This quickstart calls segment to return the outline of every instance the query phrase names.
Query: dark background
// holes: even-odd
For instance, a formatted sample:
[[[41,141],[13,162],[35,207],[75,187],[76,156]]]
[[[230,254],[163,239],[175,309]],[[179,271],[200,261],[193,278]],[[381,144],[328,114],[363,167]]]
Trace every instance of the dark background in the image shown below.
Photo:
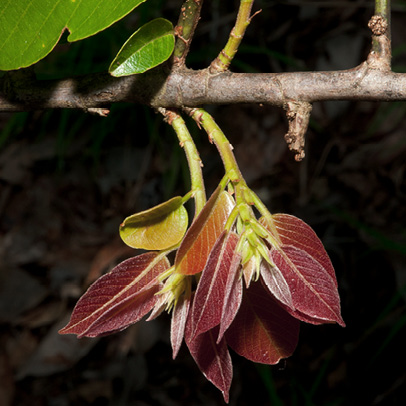
[[[118,225],[127,215],[150,207],[176,195],[184,195],[189,187],[187,164],[173,132],[155,113],[146,107],[121,104],[112,106],[109,118],[96,117],[79,111],[42,111],[0,115],[0,404],[6,406],[124,405],[128,406],[223,405],[221,393],[205,380],[184,346],[175,362],[171,358],[168,315],[151,322],[141,322],[118,334],[98,339],[77,339],[73,336],[59,336],[57,332],[66,322],[77,300],[91,282],[122,259],[137,253],[125,247],[118,237]],[[244,105],[209,108],[235,148],[237,159],[249,185],[260,195],[272,213],[284,212],[296,215],[311,225],[322,239],[336,269],[346,329],[336,325],[314,326],[302,324],[299,346],[293,356],[276,366],[255,365],[233,354],[234,374],[229,405],[404,405],[406,401],[406,229],[406,135],[406,103],[328,102],[315,104],[307,137],[306,160],[297,164],[282,138],[287,129],[283,110],[269,106]],[[350,69],[364,60],[370,48],[370,35],[366,25],[373,12],[373,1],[262,1],[257,1],[254,8],[263,10],[253,21],[231,69],[243,72],[278,72],[304,70]],[[151,0],[102,34],[70,45],[63,38],[53,53],[34,68],[41,79],[105,71],[121,45],[140,24],[160,15],[176,22],[181,1]],[[187,64],[194,68],[206,67],[224,45],[235,15],[237,1],[207,0]],[[393,1],[393,70],[406,72],[406,1]],[[208,192],[213,190],[223,175],[220,159],[207,137],[190,123],[202,157]]]

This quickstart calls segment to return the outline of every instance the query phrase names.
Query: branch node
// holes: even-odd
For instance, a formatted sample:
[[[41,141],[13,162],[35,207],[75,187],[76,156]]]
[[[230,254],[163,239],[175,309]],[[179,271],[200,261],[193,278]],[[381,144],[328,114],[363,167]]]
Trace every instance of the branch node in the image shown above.
[[[304,146],[305,148],[305,136],[308,126],[312,106],[309,102],[297,101],[291,101],[285,103],[283,107],[286,112],[287,119],[288,119],[289,128],[284,138],[288,145],[289,150],[295,152],[295,160],[299,162],[305,157]]]
[[[368,23],[368,28],[372,30],[373,35],[378,36],[385,34],[388,28],[388,23],[386,19],[379,15],[376,15],[372,16]]]
[[[371,17],[368,26],[372,32],[372,49],[368,56],[367,60],[369,68],[386,71],[391,70],[391,49],[390,30],[389,21],[381,15],[375,15]]]

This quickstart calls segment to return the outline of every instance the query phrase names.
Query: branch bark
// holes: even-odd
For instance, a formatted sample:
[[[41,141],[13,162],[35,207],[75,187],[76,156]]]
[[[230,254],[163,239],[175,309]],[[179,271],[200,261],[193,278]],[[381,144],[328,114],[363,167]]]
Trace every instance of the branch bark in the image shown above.
[[[13,80],[13,75],[7,75],[0,79],[0,111],[25,111],[52,108],[74,108],[86,110],[104,108],[115,102],[128,102],[148,105],[152,107],[195,107],[207,104],[261,103],[281,106],[290,101],[312,102],[331,100],[349,100],[394,101],[406,100],[406,74],[397,73],[387,70],[371,68],[367,61],[355,68],[343,71],[278,73],[236,73],[226,72],[212,75],[207,69],[198,71],[181,69],[170,72],[157,68],[144,74],[120,78],[115,78],[103,73],[68,79],[51,81],[23,80]]]

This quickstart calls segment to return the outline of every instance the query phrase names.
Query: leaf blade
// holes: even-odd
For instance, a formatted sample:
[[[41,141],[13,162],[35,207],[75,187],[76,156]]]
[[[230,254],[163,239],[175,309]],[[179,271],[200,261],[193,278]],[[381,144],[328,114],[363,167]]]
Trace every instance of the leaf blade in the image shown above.
[[[171,22],[162,18],[157,18],[144,25],[129,38],[120,50],[112,62],[109,68],[110,75],[117,77],[125,76],[142,73],[159,65],[168,59],[173,52],[175,41],[173,27]]]
[[[161,287],[158,280],[159,275],[170,267],[167,257],[157,253],[149,252],[129,259],[116,266],[113,270],[99,278],[78,301],[74,309],[69,323],[59,333],[64,334],[76,334],[80,337],[86,336],[93,337],[108,332],[119,330],[141,319],[154,305],[157,299],[155,295]],[[105,322],[104,333],[101,323]],[[115,323],[113,315],[120,322]]]
[[[226,299],[230,296],[231,284],[238,269],[240,256],[238,255],[236,260],[235,250],[239,239],[235,233],[229,233],[223,232],[218,239],[211,252],[198,284],[193,303],[191,314],[191,327],[193,336],[201,334],[220,324],[222,320],[223,313],[226,313],[224,307]],[[233,317],[238,309],[239,305],[238,300],[233,304],[232,309],[227,308],[227,314],[228,318]],[[232,320],[227,320],[229,326]],[[223,329],[227,327],[224,324]]]
[[[218,344],[215,337],[218,335],[218,328],[215,328],[195,337],[193,340],[190,340],[190,331],[189,316],[185,334],[186,343],[192,356],[200,370],[208,380],[222,392],[225,402],[228,403],[229,399],[229,392],[233,374],[231,357],[230,356],[225,338],[223,338]]]
[[[37,62],[50,53],[57,43],[65,28],[69,29],[71,33],[67,40],[74,41],[88,37],[106,28],[126,15],[146,0],[120,0],[113,2],[109,0],[88,0],[84,1],[64,0],[56,0],[52,2],[45,0],[20,0],[16,2],[9,2],[2,7],[2,21],[0,25],[0,70],[11,70],[29,66]]]
[[[335,281],[319,262],[306,252],[294,246],[284,246],[279,249],[271,249],[271,259],[282,272],[291,292],[293,305],[298,312],[313,318],[318,321],[323,319],[327,322],[335,321],[342,326],[346,326],[340,314],[340,300]]]
[[[320,263],[324,269],[328,272],[333,279],[337,287],[337,282],[333,266],[329,257],[321,241],[311,227],[299,218],[288,214],[279,213],[272,216],[277,231],[283,245],[293,245],[303,250]]]
[[[283,358],[289,357],[293,352],[296,347],[298,341],[299,327],[299,321],[288,314],[262,286],[260,282],[252,282],[249,289],[245,289],[243,300],[239,311],[233,322],[225,334],[229,346],[240,355],[254,362],[269,364],[276,364]]]
[[[217,239],[223,231],[225,223],[235,204],[229,193],[218,188],[212,195],[200,213],[189,228],[177,252],[175,259],[175,271],[182,274],[191,275],[202,272],[208,259],[209,254]]]
[[[191,298],[189,297],[182,296],[177,304],[173,310],[171,321],[171,328],[170,337],[172,349],[172,354],[173,359],[175,359],[179,351],[184,337],[186,325],[189,313],[191,302]]]
[[[135,214],[126,218],[120,226],[120,235],[123,241],[128,245],[133,248],[151,250],[164,250],[176,245],[181,241],[186,231],[188,224],[188,215],[186,210],[183,205],[183,201],[181,197],[174,197],[168,201],[145,211]]]
[[[270,292],[277,300],[291,309],[295,310],[293,303],[292,297],[289,286],[284,277],[282,273],[277,266],[272,267],[267,263],[262,262],[261,265],[261,276],[262,280],[267,288]]]

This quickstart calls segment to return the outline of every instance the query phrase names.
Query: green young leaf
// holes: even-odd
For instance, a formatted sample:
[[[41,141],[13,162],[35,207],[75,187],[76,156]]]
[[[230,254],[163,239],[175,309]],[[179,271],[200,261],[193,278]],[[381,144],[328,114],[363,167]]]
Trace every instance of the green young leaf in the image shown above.
[[[162,18],[158,18],[144,25],[129,38],[123,46],[109,67],[109,71],[112,75],[117,77],[135,74],[142,73],[152,68],[157,66],[167,60],[171,55],[173,51],[175,42],[173,26],[171,22]]]
[[[57,0],[53,1],[45,0],[19,0],[5,2],[1,7],[0,13],[1,17],[0,30],[0,70],[11,70],[26,67],[35,63],[50,53],[58,41],[64,29],[67,28],[71,33],[67,40],[73,42],[88,37],[108,27],[122,18],[146,0]]]
[[[179,243],[185,234],[188,224],[188,216],[181,197],[174,197],[168,201],[145,211],[133,215],[126,218],[120,226],[120,235],[123,241],[132,248],[136,248],[150,250],[163,250],[171,247]]]

